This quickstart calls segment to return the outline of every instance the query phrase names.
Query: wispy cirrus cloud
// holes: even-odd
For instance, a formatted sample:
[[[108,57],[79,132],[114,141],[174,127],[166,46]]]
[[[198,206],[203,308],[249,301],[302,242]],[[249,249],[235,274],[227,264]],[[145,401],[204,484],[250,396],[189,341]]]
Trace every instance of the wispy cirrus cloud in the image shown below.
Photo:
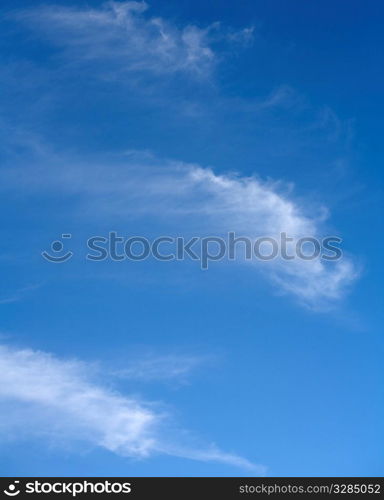
[[[170,381],[180,383],[186,380],[190,373],[202,365],[208,357],[188,355],[155,355],[147,354],[138,359],[128,363],[123,367],[112,372],[113,375],[122,378],[146,382],[158,381],[159,382],[165,382]]]
[[[320,207],[316,210],[297,201],[291,189],[277,181],[264,181],[255,176],[248,177],[235,174],[216,174],[212,169],[176,161],[159,159],[147,152],[130,151],[128,155],[100,160],[97,164],[52,156],[44,157],[26,167],[22,165],[18,168],[4,169],[2,175],[3,187],[22,190],[30,193],[57,190],[69,196],[76,195],[77,203],[70,208],[83,217],[99,217],[109,220],[123,220],[133,216],[167,221],[167,227],[179,233],[182,226],[184,234],[201,234],[224,235],[230,232],[253,239],[263,236],[278,239],[282,232],[293,238],[292,247],[300,238],[307,237],[321,239],[326,236],[326,220],[329,214],[326,207]],[[315,309],[327,308],[342,298],[348,288],[358,276],[358,268],[352,258],[344,255],[340,260],[329,262],[320,259],[310,260],[297,259],[289,260],[279,258],[266,262],[246,262],[253,270],[262,272],[265,277],[274,284],[276,291],[293,295],[302,303]]]
[[[31,285],[28,285],[17,289],[11,292],[0,294],[0,305],[3,304],[7,304],[17,302],[23,299],[28,293],[37,289],[42,285],[39,284],[35,284]]]
[[[0,431],[5,431],[7,436],[20,437],[45,436],[55,441],[65,440],[66,445],[72,442],[81,442],[100,447],[122,456],[144,459],[156,454],[165,454],[198,460],[219,462],[249,470],[256,474],[265,474],[265,467],[257,465],[242,457],[222,451],[214,445],[200,446],[183,443],[182,434],[167,424],[169,416],[152,403],[145,402],[135,397],[122,395],[106,385],[106,373],[96,374],[95,367],[84,362],[62,360],[43,352],[27,349],[15,349],[1,344],[0,349],[0,405],[2,409],[0,420]],[[102,376],[103,382],[98,381]]]
[[[14,17],[36,29],[55,44],[67,50],[72,62],[81,62],[101,61],[118,64],[114,69],[120,73],[131,71],[148,71],[159,74],[180,72],[198,76],[208,76],[217,62],[217,55],[213,47],[215,41],[224,39],[231,43],[248,43],[252,40],[253,28],[246,28],[238,31],[222,29],[218,22],[203,28],[191,24],[181,27],[160,17],[148,15],[149,6],[146,2],[128,1],[117,2],[112,1],[104,3],[100,8],[83,7],[46,6],[18,11]],[[103,67],[104,72],[108,69]]]

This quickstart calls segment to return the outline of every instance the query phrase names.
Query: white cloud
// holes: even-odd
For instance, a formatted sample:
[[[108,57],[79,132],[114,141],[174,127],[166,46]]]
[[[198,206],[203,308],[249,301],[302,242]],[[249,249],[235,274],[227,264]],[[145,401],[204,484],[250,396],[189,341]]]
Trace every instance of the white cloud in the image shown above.
[[[328,235],[322,233],[326,210],[321,210],[317,217],[308,213],[286,194],[279,192],[279,183],[263,182],[255,177],[244,177],[233,175],[216,175],[212,170],[194,166],[184,166],[175,170],[172,182],[169,173],[161,172],[160,177],[164,176],[163,181],[157,174],[145,183],[145,192],[149,192],[152,200],[157,199],[159,210],[161,198],[165,208],[169,203],[175,213],[179,210],[203,218],[205,226],[216,233],[223,234],[233,230],[238,235],[247,236],[253,239],[262,236],[272,237],[279,241],[279,235],[284,232],[294,240],[290,245],[291,250],[299,238],[306,237],[320,238]],[[345,256],[341,260],[330,263],[318,259],[309,261],[298,259],[290,261],[279,259],[267,262],[257,263],[259,269],[263,271],[284,291],[288,291],[296,296],[303,302],[313,307],[321,307],[333,300],[341,298],[346,287],[356,278],[358,273],[351,259]]]
[[[113,375],[118,377],[125,378],[132,380],[147,381],[175,381],[179,383],[185,381],[186,377],[195,369],[200,366],[207,358],[200,356],[174,355],[165,355],[161,356],[151,355],[146,355],[139,359],[129,363],[123,368],[113,371]]]
[[[254,176],[246,177],[234,174],[215,174],[211,169],[175,161],[161,160],[150,154],[134,151],[118,160],[109,158],[97,165],[69,159],[42,158],[41,163],[32,163],[28,168],[3,170],[3,186],[13,184],[25,192],[36,189],[58,190],[69,195],[77,193],[80,206],[73,207],[79,214],[120,220],[131,216],[154,217],[167,222],[168,227],[179,234],[182,227],[184,233],[202,235],[225,235],[232,230],[238,236],[246,236],[253,239],[263,236],[279,239],[281,232],[295,239],[288,247],[293,248],[299,238],[306,237],[322,238],[329,235],[324,227],[328,211],[322,206],[315,214],[313,209],[299,204],[289,190],[278,182],[263,181]],[[356,265],[350,257],[344,255],[340,260],[329,262],[319,259],[305,261],[301,259],[287,260],[279,258],[266,262],[252,261],[253,268],[262,272],[273,282],[279,292],[289,292],[311,308],[322,308],[343,297],[345,291],[358,275]]]
[[[145,2],[128,1],[124,2],[111,1],[103,4],[100,8],[83,8],[60,6],[45,6],[17,12],[16,18],[39,30],[54,43],[70,51],[72,62],[80,60],[84,62],[99,61],[119,63],[115,71],[151,71],[159,74],[163,73],[186,72],[204,77],[211,71],[216,59],[212,44],[212,36],[216,38],[217,24],[204,28],[193,25],[180,27],[160,17],[152,17],[147,14],[148,6]],[[235,39],[248,40],[252,37],[252,29],[248,28],[239,32],[228,32],[227,40]],[[105,72],[109,69],[104,66],[100,70]]]
[[[178,441],[178,433],[167,426],[167,415],[157,410],[155,405],[141,401],[134,397],[125,396],[114,391],[104,383],[95,381],[95,367],[86,363],[77,361],[64,361],[46,353],[26,349],[18,350],[2,345],[0,349],[0,404],[2,408],[0,419],[0,429],[10,435],[10,429],[17,429],[16,436],[25,435],[48,435],[53,439],[69,441],[80,441],[99,446],[119,455],[137,458],[143,458],[160,453],[199,460],[219,462],[248,469],[256,473],[264,473],[266,468],[254,464],[239,456],[223,452],[214,446],[200,447],[186,446]],[[16,413],[12,411],[14,403],[18,405]]]

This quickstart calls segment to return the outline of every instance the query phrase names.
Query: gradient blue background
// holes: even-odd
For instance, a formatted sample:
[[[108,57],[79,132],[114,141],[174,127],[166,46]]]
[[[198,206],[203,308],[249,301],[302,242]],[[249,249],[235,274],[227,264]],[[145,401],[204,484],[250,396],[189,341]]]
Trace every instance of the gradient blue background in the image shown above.
[[[179,352],[210,356],[215,360],[197,370],[186,384],[122,384],[121,390],[140,392],[150,399],[166,401],[177,410],[178,421],[201,437],[268,467],[269,476],[379,476],[383,474],[384,454],[383,450],[382,213],[383,148],[382,131],[384,73],[382,67],[384,5],[374,1],[218,1],[152,1],[149,12],[183,25],[190,23],[205,26],[215,21],[237,28],[255,24],[255,43],[223,59],[217,71],[217,87],[183,81],[160,83],[154,99],[128,93],[121,82],[101,82],[79,72],[77,78],[51,76],[50,69],[60,66],[52,45],[5,17],[2,23],[1,57],[3,65],[20,64],[20,87],[5,82],[0,98],[2,123],[18,124],[42,137],[58,151],[74,151],[79,155],[103,155],[130,148],[151,150],[160,156],[212,166],[219,172],[231,170],[294,182],[298,195],[330,207],[332,226],[343,236],[345,248],[358,257],[363,273],[346,299],[333,311],[315,312],[301,307],[291,299],[280,295],[257,275],[232,266],[213,266],[206,274],[193,264],[129,263],[95,264],[75,259],[62,267],[43,262],[39,253],[64,231],[74,234],[73,245],[83,245],[82,234],[103,233],[113,228],[125,234],[157,234],[151,223],[116,221],[115,227],[97,218],[87,225],[72,214],[71,200],[56,194],[1,193],[1,254],[18,258],[0,259],[1,293],[5,297],[31,283],[41,285],[18,301],[1,304],[0,328],[9,342],[71,357],[122,364],[136,352],[148,348],[160,353]],[[160,456],[136,462],[96,448],[82,451],[61,450],[33,440],[3,442],[0,449],[1,475],[132,476],[161,475],[248,475],[235,467]],[[250,112],[222,102],[240,97],[247,101],[265,96],[282,84],[292,88],[316,109],[327,105],[348,128],[348,138],[329,139],[328,132],[304,132],[308,116],[289,109],[261,124]],[[188,117],[178,111],[179,103],[195,102],[207,112],[208,118]],[[1,3],[4,11],[33,6],[35,2],[13,0]],[[99,6],[99,1],[78,2],[78,6]],[[41,99],[55,87],[54,99]]]

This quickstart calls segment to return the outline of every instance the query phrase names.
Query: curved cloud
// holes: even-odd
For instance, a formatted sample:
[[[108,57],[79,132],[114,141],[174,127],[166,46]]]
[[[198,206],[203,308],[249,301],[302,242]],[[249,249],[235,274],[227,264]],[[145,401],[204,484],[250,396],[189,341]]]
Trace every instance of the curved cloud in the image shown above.
[[[94,380],[95,373],[94,367],[86,363],[77,361],[63,361],[47,353],[25,349],[18,350],[2,345],[0,349],[0,403],[3,408],[0,419],[0,429],[15,427],[17,431],[29,435],[37,434],[41,435],[48,434],[54,438],[60,439],[65,438],[65,442],[79,441],[102,447],[112,452],[126,457],[143,458],[160,453],[198,460],[219,462],[249,470],[257,474],[265,474],[265,467],[254,464],[242,457],[222,451],[215,446],[197,447],[186,445],[178,441],[178,432],[166,424],[167,418],[165,414],[154,409],[154,405],[140,401],[136,398],[125,396],[108,388],[103,384]],[[22,408],[17,410],[17,415],[13,420],[11,410],[13,404],[21,404]]]
[[[287,247],[293,249],[300,238],[315,238],[319,240],[328,236],[325,223],[327,211],[323,206],[316,213],[300,205],[288,191],[284,192],[279,182],[265,182],[254,176],[247,177],[234,174],[215,174],[212,169],[180,162],[160,159],[146,152],[131,151],[119,158],[96,159],[98,163],[76,159],[60,158],[53,155],[40,156],[27,167],[12,168],[3,172],[3,185],[16,187],[24,192],[50,190],[57,190],[68,195],[76,194],[76,203],[71,207],[82,217],[96,217],[123,220],[132,216],[157,218],[160,222],[166,219],[167,227],[180,234],[224,236],[231,232],[255,240],[259,237],[270,237],[279,240],[281,234],[286,233],[292,240]],[[344,255],[338,260],[329,261],[319,258],[308,260],[297,258],[289,260],[278,257],[269,261],[243,261],[249,266],[263,273],[267,279],[273,282],[277,291],[291,294],[304,304],[313,308],[323,308],[342,298],[359,273],[356,265],[351,257]]]

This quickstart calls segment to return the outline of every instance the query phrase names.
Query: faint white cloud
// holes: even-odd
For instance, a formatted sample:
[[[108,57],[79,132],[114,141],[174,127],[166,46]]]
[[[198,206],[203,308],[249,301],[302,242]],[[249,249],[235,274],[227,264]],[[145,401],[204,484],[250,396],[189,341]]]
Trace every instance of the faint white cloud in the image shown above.
[[[17,302],[23,299],[28,293],[37,289],[42,285],[40,284],[32,284],[34,285],[30,285],[23,287],[19,288],[12,292],[7,294],[4,294],[0,295],[0,305],[3,304],[7,304]]]
[[[212,46],[215,40],[220,39],[239,42],[249,42],[252,38],[253,28],[246,28],[237,32],[232,30],[218,36],[218,22],[204,29],[192,24],[180,27],[160,17],[152,17],[147,14],[148,6],[146,2],[127,1],[117,2],[111,1],[105,3],[99,8],[84,7],[46,6],[17,11],[16,18],[39,30],[54,43],[68,50],[73,63],[80,60],[84,62],[99,61],[119,63],[115,71],[149,71],[160,74],[165,73],[185,72],[199,76],[208,76],[217,60]],[[100,71],[106,71],[107,67],[101,67]]]
[[[307,130],[312,133],[315,132],[322,132],[328,141],[334,142],[342,140],[348,148],[349,145],[354,132],[353,129],[353,120],[341,120],[334,110],[328,106],[322,106],[315,115],[312,123],[308,126]]]
[[[254,36],[255,28],[254,26],[250,26],[237,31],[228,32],[227,37],[229,40],[248,45],[254,41]]]
[[[147,382],[156,381],[171,381],[179,383],[185,381],[188,375],[203,364],[208,358],[200,356],[174,355],[165,355],[161,356],[151,355],[145,355],[141,359],[126,363],[123,368],[113,371],[113,375],[118,377]]]
[[[291,87],[287,85],[281,85],[276,88],[265,98],[256,104],[256,109],[265,110],[276,108],[293,108],[291,107],[301,108],[303,105],[303,97],[296,91]]]
[[[2,408],[0,419],[0,430],[10,435],[12,430],[16,431],[12,436],[48,436],[52,439],[70,441],[79,441],[102,447],[119,455],[136,458],[143,458],[160,453],[206,461],[215,461],[244,468],[259,474],[265,473],[265,468],[236,455],[223,452],[213,445],[202,447],[195,447],[182,444],[182,433],[167,426],[168,415],[156,409],[156,405],[139,400],[135,397],[124,396],[106,385],[103,373],[103,384],[95,380],[95,368],[87,363],[76,361],[63,361],[49,354],[28,349],[17,350],[3,345],[0,349],[0,404]]]

